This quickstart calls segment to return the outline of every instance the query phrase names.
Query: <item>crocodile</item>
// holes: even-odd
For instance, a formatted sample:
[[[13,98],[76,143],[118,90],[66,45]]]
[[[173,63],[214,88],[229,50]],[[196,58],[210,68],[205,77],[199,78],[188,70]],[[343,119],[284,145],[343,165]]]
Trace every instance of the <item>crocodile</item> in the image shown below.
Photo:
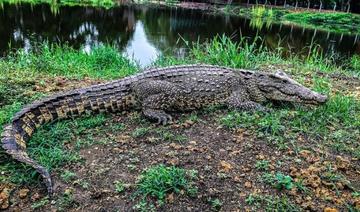
[[[318,105],[326,102],[327,96],[313,91],[296,82],[283,72],[270,73],[240,69],[235,69],[217,66],[195,64],[197,65],[183,65],[149,69],[125,78],[57,94],[25,106],[21,111],[15,114],[11,122],[5,126],[1,136],[2,148],[14,159],[33,167],[43,178],[50,196],[53,192],[52,180],[49,171],[35,160],[30,157],[26,151],[26,143],[37,129],[43,124],[63,119],[77,117],[84,114],[109,113],[133,109],[140,110],[146,118],[154,120],[161,124],[167,124],[172,121],[171,112],[190,111],[213,105],[222,105],[233,109],[253,111],[270,111],[263,104],[270,101],[282,101]]]

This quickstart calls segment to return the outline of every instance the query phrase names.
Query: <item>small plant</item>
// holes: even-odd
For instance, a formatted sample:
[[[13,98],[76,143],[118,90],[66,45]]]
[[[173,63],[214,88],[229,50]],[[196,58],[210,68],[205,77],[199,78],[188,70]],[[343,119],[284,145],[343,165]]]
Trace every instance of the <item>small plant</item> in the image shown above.
[[[76,174],[70,171],[66,170],[62,173],[64,174],[61,174],[61,178],[66,182],[69,182],[75,179],[76,178]]]
[[[356,198],[360,197],[360,192],[356,192],[356,191],[352,193],[352,195],[355,199]]]
[[[191,193],[193,188],[193,184],[194,172],[189,172],[184,169],[178,168],[173,166],[171,167],[167,167],[163,165],[159,165],[150,168],[143,172],[140,176],[139,180],[137,184],[137,190],[136,195],[142,196],[142,199],[146,199],[148,197],[154,197],[157,201],[160,206],[164,204],[165,199],[166,195],[173,192],[178,193],[183,190]]]
[[[141,128],[136,128],[132,133],[132,137],[137,138],[145,136],[150,130],[151,129],[147,128],[139,127]]]
[[[309,193],[309,189],[303,184],[303,180],[301,179],[302,180],[295,181],[294,184],[298,191],[299,191],[306,194]]]
[[[36,202],[31,205],[31,208],[35,210],[36,209],[38,209],[45,206],[46,205],[50,202],[48,198],[46,197],[42,199],[41,200]]]
[[[265,210],[263,211],[291,211],[295,212],[297,211],[301,211],[299,207],[291,202],[286,196],[274,196],[268,195],[250,194],[245,200],[246,204],[256,206],[254,207],[258,209],[261,208]]]
[[[257,161],[255,165],[256,169],[260,170],[265,171],[269,169],[269,161],[267,160],[260,160],[258,161]]]
[[[211,209],[217,211],[219,211],[221,208],[223,204],[218,198],[214,198],[216,199],[210,199],[208,200],[211,206]]]
[[[56,205],[59,210],[65,210],[65,209],[77,204],[73,196],[73,194],[71,190],[67,190],[63,193],[62,197],[61,195],[57,201],[56,199]]]
[[[275,183],[275,187],[280,190],[286,188],[284,189],[291,190],[293,188],[294,184],[293,185],[293,180],[291,176],[282,174],[283,173],[278,172],[275,176],[276,181]]]
[[[125,189],[124,183],[120,181],[116,181],[114,182],[115,186],[115,191],[118,193],[122,193]]]

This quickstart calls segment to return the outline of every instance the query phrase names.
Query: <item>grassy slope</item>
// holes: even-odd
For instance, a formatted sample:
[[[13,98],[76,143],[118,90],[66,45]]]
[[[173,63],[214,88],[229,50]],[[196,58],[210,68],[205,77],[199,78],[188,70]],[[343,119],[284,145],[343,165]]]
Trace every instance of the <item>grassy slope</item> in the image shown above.
[[[259,19],[263,22],[271,21],[287,23],[294,24],[304,27],[310,28],[319,29],[332,32],[339,33],[355,34],[360,33],[360,15],[350,13],[336,12],[320,12],[316,11],[296,10],[298,11],[293,10],[274,8],[266,8],[262,6],[255,7],[250,8],[237,8],[237,7],[225,9],[223,11],[233,14],[243,16],[252,19]]]
[[[304,12],[294,12],[283,16],[282,20],[293,22],[301,25],[306,27],[317,28],[342,33],[354,33],[352,34],[360,33],[360,15],[357,15],[349,13],[343,13],[339,12],[331,13]]]
[[[251,130],[259,137],[276,146],[281,151],[291,149],[296,152],[313,148],[297,142],[300,138],[305,138],[316,145],[327,148],[336,153],[360,159],[360,147],[358,142],[360,133],[360,113],[359,92],[353,87],[346,87],[344,82],[359,81],[359,57],[353,57],[347,66],[338,66],[333,64],[331,60],[322,57],[314,51],[306,58],[293,57],[285,59],[281,57],[281,53],[263,48],[256,48],[254,44],[249,44],[245,41],[239,44],[234,44],[228,37],[221,37],[203,45],[196,44],[192,49],[189,57],[182,60],[170,57],[161,58],[155,62],[156,66],[191,63],[204,63],[221,65],[231,67],[268,70],[283,69],[299,81],[316,90],[330,95],[330,101],[322,107],[312,108],[300,106],[291,107],[287,106],[275,109],[272,114],[230,112],[219,120],[219,124],[229,128],[239,129],[244,128]],[[50,46],[42,44],[37,52],[26,54],[20,49],[16,54],[0,60],[0,68],[2,72],[0,76],[0,126],[8,122],[13,114],[20,109],[22,105],[56,90],[36,89],[40,87],[48,88],[52,81],[58,81],[59,77],[66,82],[77,82],[119,78],[136,72],[136,66],[124,58],[111,47],[100,47],[89,55],[80,52],[67,47]],[[93,138],[98,134],[103,134],[108,131],[115,131],[122,127],[116,123],[107,123],[107,116],[101,115],[93,117],[84,117],[74,121],[70,120],[42,127],[33,137],[29,143],[29,153],[51,170],[80,160],[75,151],[68,151],[67,143],[75,138],[77,147],[105,141]],[[9,159],[3,154],[0,159],[6,161],[0,165],[0,182],[5,183],[28,184],[32,182],[41,183],[34,171]],[[334,73],[342,77],[333,77]]]

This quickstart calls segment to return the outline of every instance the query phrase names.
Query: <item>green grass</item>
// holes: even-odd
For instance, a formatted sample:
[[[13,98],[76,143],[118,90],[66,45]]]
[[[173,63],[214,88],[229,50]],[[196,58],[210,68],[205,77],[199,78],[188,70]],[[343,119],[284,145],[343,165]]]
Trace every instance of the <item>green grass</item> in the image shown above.
[[[123,193],[121,192],[125,191],[125,186],[123,182],[119,181],[115,181],[114,183],[115,185],[115,191],[118,193]]]
[[[57,14],[60,6],[66,5],[67,6],[91,6],[109,8],[113,7],[117,5],[117,2],[113,0],[60,0],[56,1],[52,0],[0,0],[0,4],[5,3],[16,4],[27,3],[35,5],[36,4],[43,4],[41,3],[49,4],[51,7],[51,12]]]
[[[304,51],[309,52],[304,55],[299,55],[291,54],[285,58],[283,55],[283,50],[280,46],[273,48],[269,48],[264,45],[263,41],[260,37],[256,37],[251,43],[245,37],[238,42],[232,41],[230,37],[224,36],[217,36],[211,41],[204,43],[191,43],[184,41],[190,49],[189,56],[183,59],[178,59],[168,56],[159,58],[153,65],[158,66],[162,66],[195,63],[202,63],[226,66],[235,68],[256,69],[266,66],[273,66],[289,68],[289,71],[297,75],[308,74],[313,74],[314,72],[335,73],[339,73],[351,76],[359,77],[358,71],[353,68],[355,67],[344,67],[345,64],[348,64],[348,61],[340,65],[336,65],[334,56],[328,55],[323,55],[320,50],[319,46],[315,45],[304,47]],[[355,57],[353,64],[355,64],[357,60]]]
[[[102,45],[94,48],[89,54],[82,51],[76,50],[66,45],[61,46],[53,44],[48,44],[47,42],[40,44],[32,51],[28,53],[21,49],[5,58],[0,59],[0,69],[4,77],[4,75],[14,72],[30,75],[38,74],[39,73],[51,76],[64,76],[70,78],[82,78],[87,77],[97,79],[115,79],[130,75],[136,72],[137,66],[128,59],[121,55],[121,53],[114,47],[107,45]]]
[[[251,194],[246,198],[245,202],[249,205],[252,206],[257,209],[262,209],[265,211],[293,211],[293,212],[297,211],[301,211],[300,207],[293,203],[285,196],[277,196],[265,195],[255,194]]]
[[[51,45],[45,42],[37,45],[34,51],[26,53],[24,49],[20,49],[14,53],[4,58],[0,58],[0,130],[2,130],[2,126],[10,121],[15,112],[19,111],[22,106],[46,95],[45,93],[31,91],[35,84],[44,84],[46,79],[52,78],[60,76],[69,79],[83,79],[87,77],[94,79],[104,79],[108,80],[121,78],[135,73],[138,69],[137,65],[121,55],[117,49],[108,45],[95,47],[90,54],[85,53],[79,50],[76,50],[66,45],[61,46],[57,45]]]
[[[68,120],[56,123],[52,125],[45,125],[38,130],[32,137],[28,143],[28,151],[31,157],[38,161],[49,170],[52,170],[61,167],[66,164],[80,161],[81,159],[75,149],[73,150],[66,147],[70,142],[75,140],[75,144],[73,146],[83,138],[87,138],[93,140],[94,142],[100,142],[99,138],[95,141],[94,136],[98,133],[109,129],[101,128],[107,119],[103,114],[91,117],[86,117],[74,120]],[[40,182],[37,173],[31,168],[15,161],[6,159],[10,162],[0,166],[0,171],[4,173],[0,178],[0,182],[8,182],[8,181],[19,184],[30,184],[36,182]],[[73,173],[65,172],[61,176],[65,181],[72,177]],[[8,157],[4,155],[5,159]]]
[[[350,68],[356,73],[357,73],[358,76],[360,76],[360,56],[358,55],[353,55],[355,56],[351,57],[350,62]]]
[[[282,19],[286,21],[290,21],[301,25],[302,26],[332,31],[332,32],[345,33],[360,33],[360,15],[350,13],[336,12],[321,13],[317,12],[294,12],[285,15]]]
[[[265,173],[261,178],[262,181],[274,187],[279,190],[286,189],[286,190],[290,190],[295,186],[294,182],[295,183],[292,177],[288,175],[284,175],[282,172],[278,172],[274,175],[269,173]]]
[[[288,109],[284,108],[275,110],[271,114],[239,112],[231,112],[220,120],[221,124],[231,128],[247,128],[256,132],[259,137],[266,138],[280,148],[287,148],[289,143],[294,142],[301,134],[311,141],[327,145],[338,151],[348,153],[355,157],[360,158],[360,147],[358,143],[360,124],[360,102],[352,97],[339,95],[335,95],[323,106],[312,108],[297,106],[296,110]]]
[[[186,192],[190,197],[196,193],[196,188],[193,181],[196,177],[196,171],[192,170],[187,170],[173,166],[169,167],[163,165],[159,165],[149,168],[142,172],[136,185],[137,189],[135,196],[140,196],[142,200],[141,201],[140,205],[144,205],[144,201],[147,201],[148,197],[155,198],[159,206],[163,205],[165,202],[166,195],[173,193],[178,194],[182,191]]]
[[[295,24],[303,27],[323,30],[338,33],[355,34],[360,33],[359,24],[360,26],[360,15],[355,14],[351,13],[337,12],[324,12],[300,10],[293,10],[281,8],[275,8],[260,6],[254,6],[250,8],[235,7],[228,11],[232,14],[242,16],[252,20],[254,27],[261,29],[264,25],[264,23],[271,22],[283,23],[288,24]]]

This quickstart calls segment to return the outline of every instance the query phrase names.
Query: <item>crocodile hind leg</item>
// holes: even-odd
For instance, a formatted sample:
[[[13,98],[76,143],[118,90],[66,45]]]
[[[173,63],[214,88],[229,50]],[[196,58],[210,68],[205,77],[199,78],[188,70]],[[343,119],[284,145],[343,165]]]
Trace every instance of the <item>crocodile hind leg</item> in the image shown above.
[[[164,101],[164,95],[159,94],[157,95],[153,95],[145,99],[143,103],[143,114],[149,119],[153,120],[157,120],[157,124],[161,124],[165,125],[172,122],[172,117],[163,110],[169,108],[169,103],[166,103],[166,101]]]
[[[150,81],[145,81],[134,86],[133,89],[138,99],[140,99],[143,105],[141,105],[144,116],[152,120],[156,120],[158,124],[161,124],[165,125],[172,122],[172,117],[164,111],[168,111],[171,108],[173,104],[180,95],[181,93],[181,89],[178,89],[173,83],[165,81],[157,80],[148,80]]]

